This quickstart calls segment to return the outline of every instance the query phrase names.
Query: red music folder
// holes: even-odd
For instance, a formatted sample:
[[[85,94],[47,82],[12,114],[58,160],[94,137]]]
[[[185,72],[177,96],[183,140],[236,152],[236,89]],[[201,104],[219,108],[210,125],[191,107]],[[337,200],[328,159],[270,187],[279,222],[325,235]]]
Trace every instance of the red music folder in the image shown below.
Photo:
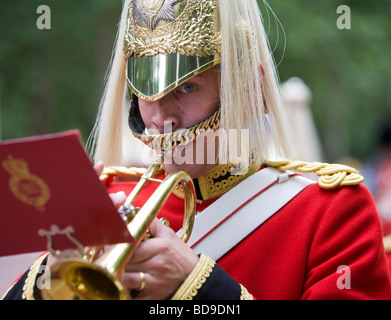
[[[73,130],[60,133],[0,142],[0,256],[48,250],[48,239],[55,250],[61,250],[75,248],[77,243],[87,246],[102,245],[133,241],[125,223],[122,219],[98,177],[80,141],[80,134],[78,130]]]

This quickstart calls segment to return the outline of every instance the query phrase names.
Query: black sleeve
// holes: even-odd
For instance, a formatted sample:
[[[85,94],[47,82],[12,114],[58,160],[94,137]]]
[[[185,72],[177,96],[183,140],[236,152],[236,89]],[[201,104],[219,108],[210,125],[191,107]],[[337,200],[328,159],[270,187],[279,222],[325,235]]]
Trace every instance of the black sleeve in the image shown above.
[[[198,291],[198,294],[194,298],[194,300],[239,300],[241,297],[241,285],[237,282],[230,276],[217,264],[216,264],[212,272],[207,280]]]
[[[24,300],[23,296],[24,288],[28,275],[30,271],[30,267],[13,285],[5,295],[2,300]],[[35,299],[39,299],[39,292],[35,284],[34,288],[34,292],[33,294]],[[46,264],[47,260],[47,256],[43,261],[42,264]],[[38,277],[43,273],[38,273],[37,276]]]
[[[22,296],[23,292],[23,289],[29,270],[27,270],[13,285],[3,298],[3,300],[23,300]]]

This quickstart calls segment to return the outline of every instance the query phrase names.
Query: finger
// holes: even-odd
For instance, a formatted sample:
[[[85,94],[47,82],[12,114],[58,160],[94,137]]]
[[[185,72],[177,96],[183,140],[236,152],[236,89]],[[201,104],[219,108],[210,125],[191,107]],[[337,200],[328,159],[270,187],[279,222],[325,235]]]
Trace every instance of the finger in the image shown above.
[[[122,205],[125,201],[127,197],[125,193],[126,192],[120,191],[118,192],[113,194],[109,194],[110,197],[115,206],[119,206]]]
[[[126,267],[126,270],[131,271],[135,271],[139,269],[142,270],[147,270],[149,266],[145,264],[148,260],[162,252],[162,249],[164,249],[165,243],[161,241],[161,239],[152,238],[145,241],[141,242],[137,248],[134,252],[131,258],[130,258]]]
[[[127,267],[129,267],[128,271],[134,271],[138,266],[134,264],[139,264],[144,262],[161,253],[167,249],[169,240],[167,239],[176,239],[180,240],[176,235],[170,228],[166,226],[159,220],[155,218],[149,227],[149,231],[150,238],[140,243],[130,259]]]
[[[49,254],[48,257],[46,265],[49,267],[52,267],[56,262],[57,264],[58,260],[57,258],[52,255],[54,254]]]
[[[173,230],[167,226],[163,224],[163,222],[155,218],[149,226],[149,230],[150,238],[140,243],[130,259],[129,260],[128,268],[130,268],[126,270],[132,271],[136,270],[135,264],[139,264],[151,259],[151,258],[169,250],[169,248],[173,248],[173,244],[177,244],[176,248],[180,248],[180,246],[185,245],[183,241],[179,238]]]
[[[94,164],[94,169],[97,175],[100,176],[102,173],[104,168],[104,164],[103,161],[99,161],[101,160],[97,161],[95,165]]]
[[[173,230],[169,227],[165,225],[164,224],[163,222],[157,219],[154,219],[151,224],[149,228],[149,231],[152,238],[170,238],[174,235],[176,236]]]
[[[147,282],[147,277],[148,277],[146,273],[144,273],[144,286],[143,283],[143,282],[141,278],[140,272],[124,272],[121,276],[121,280],[124,285],[125,285],[127,289],[132,290],[138,290],[141,288],[144,290],[146,288]],[[143,289],[142,287],[143,285],[144,287]]]

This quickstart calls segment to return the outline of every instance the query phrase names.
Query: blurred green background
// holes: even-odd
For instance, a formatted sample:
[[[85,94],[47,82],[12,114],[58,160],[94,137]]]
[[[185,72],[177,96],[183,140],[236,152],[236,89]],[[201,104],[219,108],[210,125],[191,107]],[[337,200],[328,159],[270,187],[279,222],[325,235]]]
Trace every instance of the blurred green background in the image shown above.
[[[342,1],[332,0],[317,1],[311,0],[268,0],[269,5],[281,22],[283,30],[260,0],[265,23],[278,65],[281,83],[291,77],[300,77],[311,89],[313,96],[312,109],[315,122],[327,161],[334,161],[346,156],[351,156],[363,161],[375,151],[379,126],[386,120],[390,121],[391,107],[391,24],[390,20],[391,0],[349,0]],[[82,138],[86,140],[92,128],[104,85],[105,74],[110,58],[122,5],[122,0],[48,0],[44,2],[35,0],[0,0],[0,139],[4,140],[77,128],[82,132]],[[44,3],[51,8],[51,30],[38,30],[36,23],[41,14],[37,14],[37,8]],[[336,27],[338,16],[337,9],[340,5],[348,5],[351,10],[351,30],[341,30]]]

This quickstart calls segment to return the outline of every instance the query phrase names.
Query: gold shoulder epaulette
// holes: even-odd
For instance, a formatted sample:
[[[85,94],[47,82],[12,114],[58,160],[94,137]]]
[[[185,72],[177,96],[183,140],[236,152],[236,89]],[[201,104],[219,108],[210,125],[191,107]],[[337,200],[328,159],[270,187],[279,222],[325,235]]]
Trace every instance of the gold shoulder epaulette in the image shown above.
[[[270,167],[275,167],[281,170],[292,170],[304,173],[314,173],[319,176],[318,182],[319,186],[325,189],[333,189],[338,187],[358,185],[364,181],[364,177],[360,175],[358,170],[348,166],[339,164],[332,164],[317,162],[311,162],[295,161],[284,160],[280,161],[266,161],[266,165]]]
[[[105,167],[101,175],[100,176],[100,180],[104,182],[110,182],[114,179],[118,177],[129,178],[140,178],[144,173],[147,169],[148,168],[130,167],[115,166],[111,166],[109,167]],[[162,169],[159,169],[158,174],[160,173]]]

